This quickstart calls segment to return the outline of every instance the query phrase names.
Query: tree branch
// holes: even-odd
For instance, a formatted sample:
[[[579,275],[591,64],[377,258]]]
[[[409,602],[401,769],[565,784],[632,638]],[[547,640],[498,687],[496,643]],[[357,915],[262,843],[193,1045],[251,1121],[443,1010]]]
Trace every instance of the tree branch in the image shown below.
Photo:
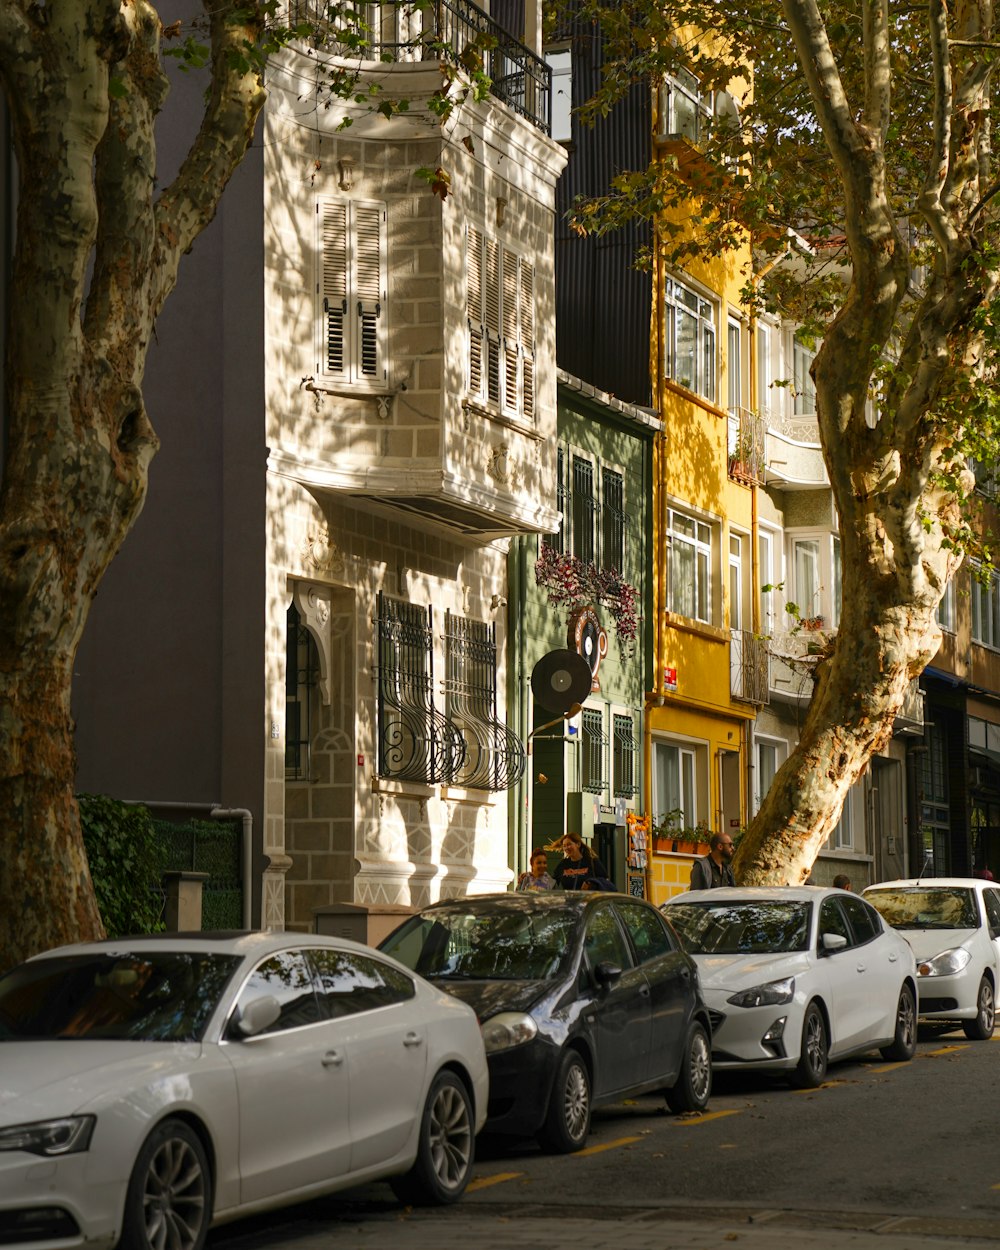
[[[884,142],[889,127],[891,114],[891,72],[889,52],[888,21],[888,0],[866,0],[863,4],[865,103],[865,117],[867,125],[878,133],[880,142]]]
[[[251,142],[254,127],[265,97],[258,68],[246,68],[246,48],[255,44],[264,29],[264,15],[260,6],[252,5],[237,12],[230,4],[213,4],[208,0],[211,38],[211,83],[200,130],[173,183],[164,190],[155,207],[157,242],[151,297],[151,314],[154,320],[176,281],[180,258],[215,215],[222,192]]]
[[[948,54],[947,12],[943,0],[929,0],[928,17],[928,28],[931,47],[934,85],[933,124],[933,146],[923,187],[918,200],[918,205],[946,259],[953,254],[958,235],[943,208],[942,197],[948,173],[948,164],[951,140],[952,92],[951,64]]]

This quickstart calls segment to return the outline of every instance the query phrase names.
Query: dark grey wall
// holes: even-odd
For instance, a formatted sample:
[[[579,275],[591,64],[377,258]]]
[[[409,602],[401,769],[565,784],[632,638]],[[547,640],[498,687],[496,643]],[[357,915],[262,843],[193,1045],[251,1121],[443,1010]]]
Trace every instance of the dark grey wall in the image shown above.
[[[163,446],[152,463],[147,504],[101,587],[78,655],[74,692],[80,789],[142,800],[221,804],[252,809],[259,846],[263,804],[265,461],[263,386],[263,241],[262,150],[255,145],[232,180],[216,218],[183,261],[178,286],[168,300],[149,353],[145,387],[146,404]],[[172,177],[197,122],[201,85],[180,82],[170,98],[160,136],[160,186]]]

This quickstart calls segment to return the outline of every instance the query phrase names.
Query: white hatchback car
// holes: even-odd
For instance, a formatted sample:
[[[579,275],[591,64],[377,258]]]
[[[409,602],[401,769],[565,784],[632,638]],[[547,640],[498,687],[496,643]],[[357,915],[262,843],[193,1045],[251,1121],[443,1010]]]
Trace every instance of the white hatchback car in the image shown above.
[[[886,922],[910,942],[917,960],[918,1013],[923,1018],[960,1021],[967,1038],[984,1041],[993,1035],[997,989],[1000,980],[1000,890],[994,882],[973,878],[926,878],[879,883],[866,889],[863,896],[876,907]]]
[[[906,942],[883,924],[877,912],[859,897],[841,890],[806,886],[794,888],[726,887],[675,895],[662,909],[697,965],[703,996],[711,1015],[713,1065],[717,1068],[755,1068],[785,1072],[799,1087],[811,1087],[823,1082],[829,1061],[878,1048],[886,1059],[909,1060],[916,1048],[916,974],[913,954]]]
[[[64,947],[27,961],[0,979],[0,1242],[36,1249],[121,1246],[125,1250],[200,1250],[210,1224],[383,1177],[409,1202],[450,1202],[461,1196],[473,1167],[475,1135],[487,1117],[488,1077],[482,1037],[474,1011],[385,955],[346,940],[294,934],[253,933],[142,937]]]

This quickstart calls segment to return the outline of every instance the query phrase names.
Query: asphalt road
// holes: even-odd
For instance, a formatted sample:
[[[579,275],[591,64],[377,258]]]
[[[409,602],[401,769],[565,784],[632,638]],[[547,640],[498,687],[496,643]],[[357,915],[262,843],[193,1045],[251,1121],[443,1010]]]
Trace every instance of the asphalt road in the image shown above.
[[[571,1156],[545,1156],[533,1143],[480,1140],[475,1177],[461,1203],[447,1210],[411,1211],[400,1208],[386,1185],[373,1186],[220,1228],[211,1233],[208,1250],[255,1250],[259,1247],[413,1250],[502,1246],[547,1250],[565,1247],[708,1247],[738,1242],[756,1249],[884,1246],[885,1250],[916,1250],[925,1246],[1000,1242],[1000,1152],[996,1148],[1000,1115],[1000,1031],[991,1042],[968,1042],[961,1032],[923,1026],[916,1058],[908,1064],[885,1063],[876,1055],[831,1067],[826,1085],[814,1091],[795,1091],[776,1079],[738,1074],[718,1074],[709,1110],[701,1116],[673,1117],[658,1096],[631,1100],[596,1112],[588,1148]]]

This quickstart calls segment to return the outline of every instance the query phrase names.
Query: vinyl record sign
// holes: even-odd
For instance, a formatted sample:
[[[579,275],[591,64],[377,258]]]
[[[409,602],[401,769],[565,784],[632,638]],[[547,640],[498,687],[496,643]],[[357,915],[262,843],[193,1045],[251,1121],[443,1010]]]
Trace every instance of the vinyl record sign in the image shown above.
[[[531,677],[531,688],[536,702],[542,707],[555,713],[564,714],[575,704],[582,702],[590,691],[592,684],[592,674],[589,664],[578,652],[570,650],[554,650],[541,657],[534,666]]]

